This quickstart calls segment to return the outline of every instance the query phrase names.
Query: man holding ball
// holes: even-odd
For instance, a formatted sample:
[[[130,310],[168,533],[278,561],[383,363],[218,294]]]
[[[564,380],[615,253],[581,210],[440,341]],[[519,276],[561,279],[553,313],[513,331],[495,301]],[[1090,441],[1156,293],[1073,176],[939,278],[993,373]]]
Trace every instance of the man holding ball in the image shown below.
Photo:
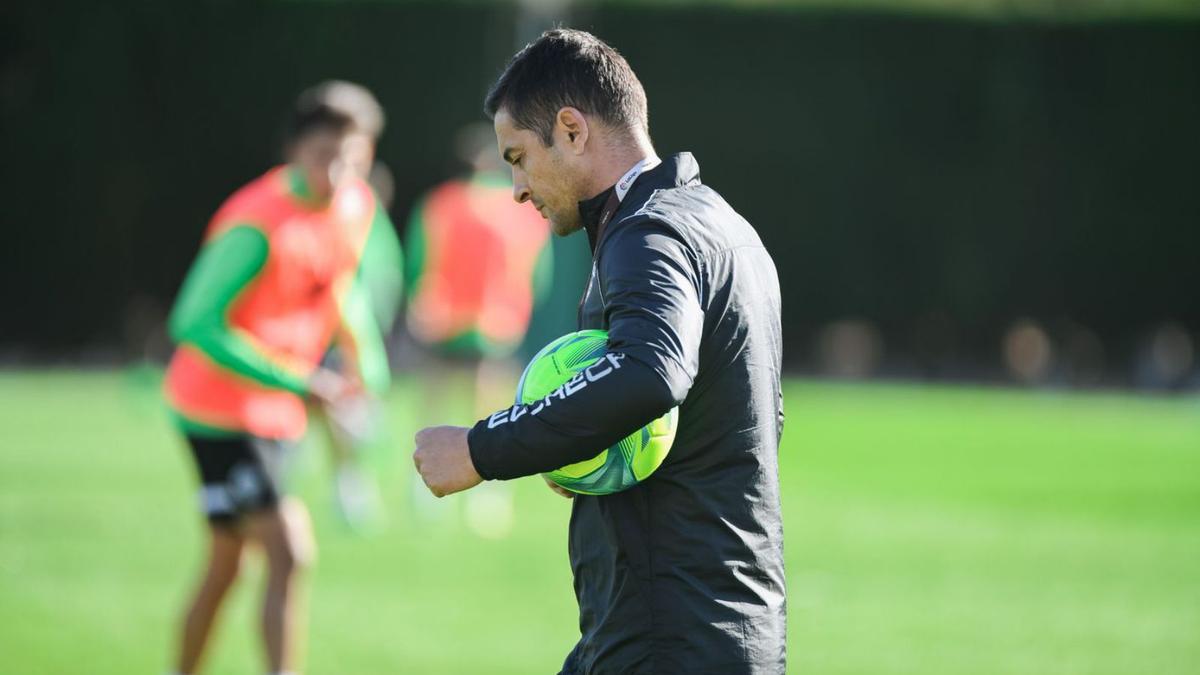
[[[670,673],[783,674],[786,668],[786,601],[777,455],[782,430],[780,292],[774,264],[754,229],[711,189],[701,183],[697,161],[687,152],[659,159],[649,138],[646,94],[630,66],[612,47],[586,32],[560,29],[547,32],[515,55],[485,100],[502,156],[512,167],[515,200],[532,202],[560,237],[584,229],[593,252],[592,274],[579,308],[579,327],[608,330],[608,350],[623,367],[531,414],[519,408],[481,420],[472,428],[433,426],[417,433],[414,461],[429,489],[438,497],[468,489],[485,480],[503,480],[550,471],[591,457],[679,405],[675,444],[657,471],[630,489],[606,495],[573,495],[569,545],[582,637],[563,663],[563,675]]]

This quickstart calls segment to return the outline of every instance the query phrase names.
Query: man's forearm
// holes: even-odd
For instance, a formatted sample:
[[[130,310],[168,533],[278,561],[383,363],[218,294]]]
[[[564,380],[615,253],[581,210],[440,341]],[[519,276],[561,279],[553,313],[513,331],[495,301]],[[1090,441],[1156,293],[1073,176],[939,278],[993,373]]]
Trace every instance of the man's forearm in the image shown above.
[[[540,401],[500,411],[477,423],[468,435],[471,458],[479,474],[486,479],[508,479],[550,471],[593,457],[677,405],[670,388],[653,370],[636,360],[620,354],[610,354],[597,364],[591,377],[581,374]]]

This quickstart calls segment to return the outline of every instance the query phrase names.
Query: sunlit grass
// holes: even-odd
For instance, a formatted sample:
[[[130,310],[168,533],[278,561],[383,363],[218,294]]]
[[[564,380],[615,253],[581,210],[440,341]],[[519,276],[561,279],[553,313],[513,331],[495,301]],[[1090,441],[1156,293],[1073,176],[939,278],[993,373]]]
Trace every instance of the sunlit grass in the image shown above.
[[[791,672],[800,673],[922,674],[1191,673],[1200,661],[1200,404],[1192,399],[908,386],[843,385],[794,381],[786,390],[788,421],[781,454],[789,579]],[[0,671],[16,673],[152,673],[164,671],[180,604],[197,568],[202,532],[195,510],[191,461],[160,411],[153,374],[55,372],[0,375]],[[298,469],[298,487],[313,511],[323,551],[312,576],[310,673],[554,673],[578,632],[564,541],[569,505],[532,478],[514,483],[517,523],[506,539],[482,539],[465,526],[460,497],[427,506],[413,490],[407,455],[418,397],[414,384],[404,380],[391,400],[393,452],[377,459],[391,527],[373,538],[350,534],[331,515],[324,457],[310,452]],[[254,565],[232,598],[211,656],[209,673],[260,671],[254,627],[259,575]]]

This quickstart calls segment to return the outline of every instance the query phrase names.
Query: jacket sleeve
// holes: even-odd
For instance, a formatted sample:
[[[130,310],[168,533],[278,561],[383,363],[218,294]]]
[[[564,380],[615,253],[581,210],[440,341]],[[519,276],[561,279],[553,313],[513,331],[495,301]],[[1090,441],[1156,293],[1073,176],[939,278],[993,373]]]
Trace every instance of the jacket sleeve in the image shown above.
[[[609,333],[607,356],[541,401],[502,410],[477,423],[467,436],[475,469],[486,479],[508,479],[552,470],[590,458],[684,401],[698,369],[698,351],[703,322],[697,267],[689,247],[666,227],[652,221],[625,223],[605,240],[597,270]]]

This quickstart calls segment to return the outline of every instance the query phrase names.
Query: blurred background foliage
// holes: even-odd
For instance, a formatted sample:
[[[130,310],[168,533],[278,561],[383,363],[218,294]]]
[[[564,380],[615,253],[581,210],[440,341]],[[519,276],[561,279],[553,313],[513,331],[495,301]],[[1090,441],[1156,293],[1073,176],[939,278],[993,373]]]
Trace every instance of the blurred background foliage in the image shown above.
[[[164,353],[159,326],[208,218],[225,195],[278,160],[279,120],[296,91],[320,79],[343,76],[375,89],[390,117],[379,153],[395,175],[394,219],[400,231],[419,193],[457,170],[451,149],[454,130],[481,117],[481,98],[517,43],[554,18],[597,32],[625,52],[649,91],[652,132],[660,152],[694,151],[705,177],[754,223],[780,263],[785,301],[785,358],[792,372],[1176,387],[1195,382],[1200,276],[1194,253],[1200,246],[1200,191],[1195,190],[1195,157],[1200,156],[1200,19],[1195,2],[949,0],[732,2],[303,2],[78,4],[11,2],[0,12],[0,138],[8,156],[0,169],[7,243],[0,251],[0,300],[16,310],[0,331],[0,362],[115,362]],[[535,346],[568,329],[587,264],[586,243],[576,237],[555,243],[560,262],[555,292],[529,336]]]

